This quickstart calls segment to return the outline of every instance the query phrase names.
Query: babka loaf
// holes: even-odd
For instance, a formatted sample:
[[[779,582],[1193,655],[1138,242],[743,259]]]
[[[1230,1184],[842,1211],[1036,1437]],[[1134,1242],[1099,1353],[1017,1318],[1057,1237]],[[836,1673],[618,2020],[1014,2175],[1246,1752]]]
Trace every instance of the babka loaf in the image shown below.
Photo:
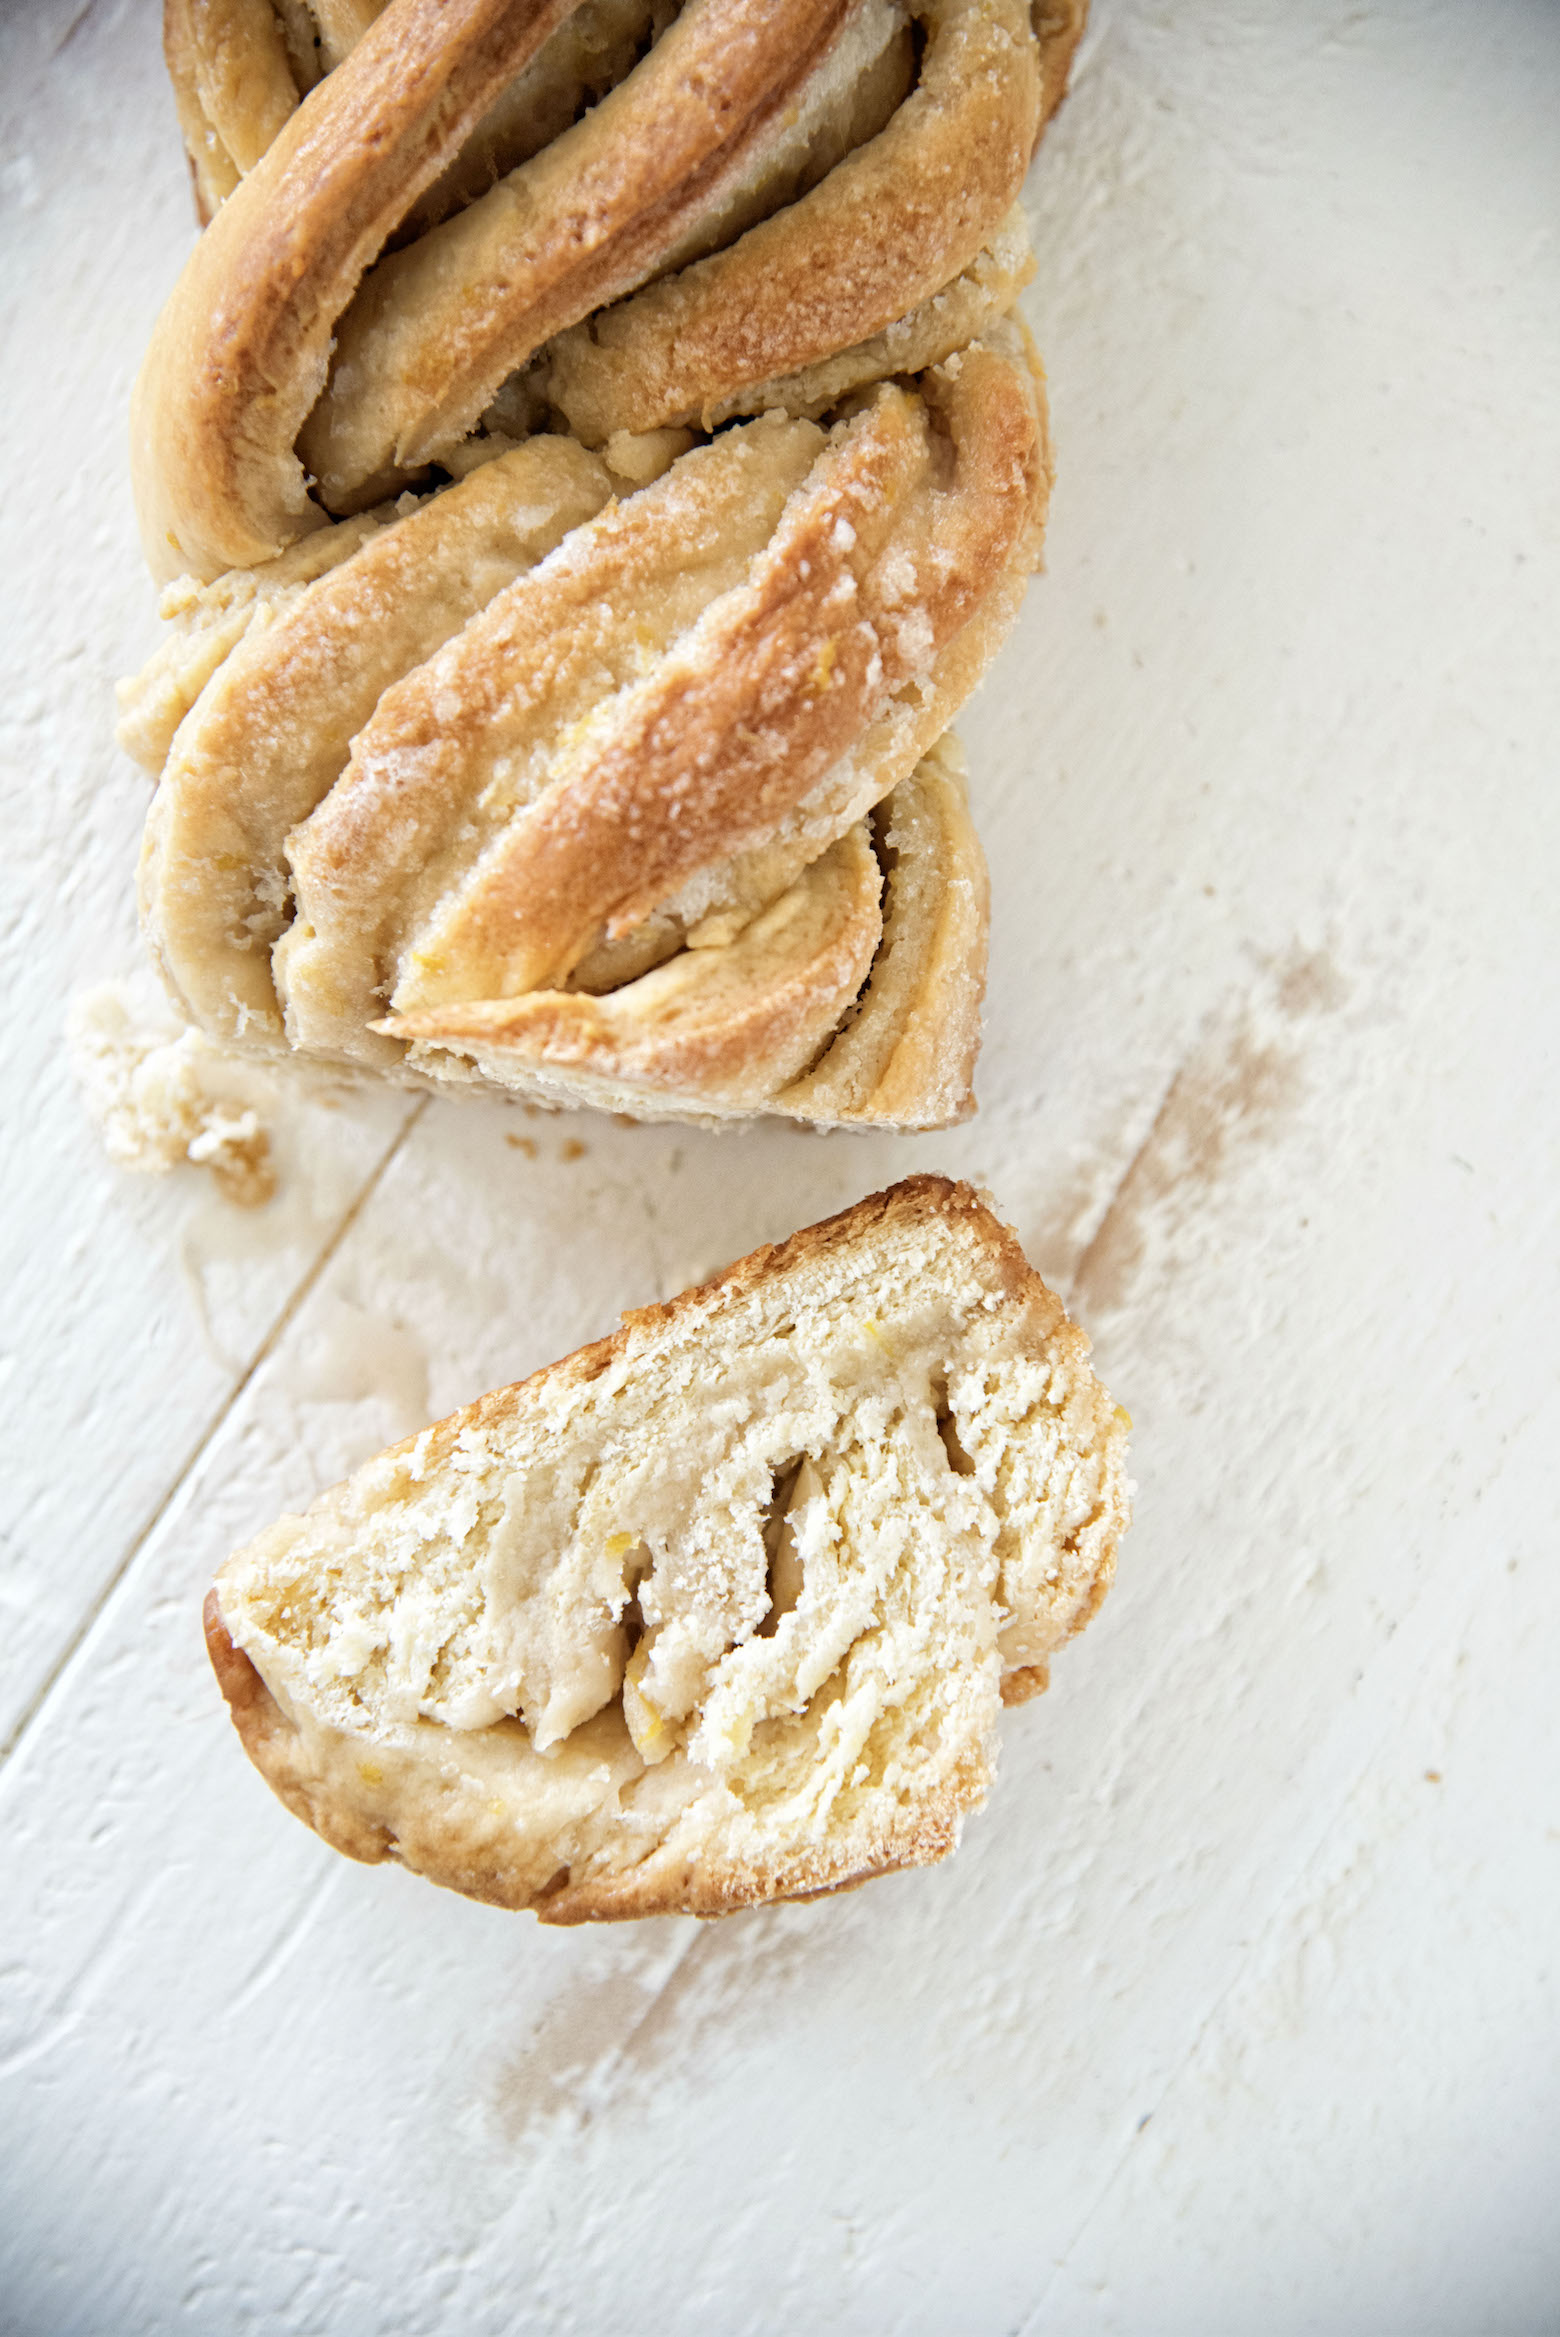
[[[743,1261],[671,1303],[626,1316],[617,1334],[469,1407],[385,1454],[230,1559],[207,1602],[207,1644],[246,1750],[283,1801],[336,1848],[368,1862],[392,1857],[437,1883],[557,1923],[680,1912],[711,1916],[767,1899],[813,1895],[947,1855],[994,1774],[998,1709],[1046,1686],[1048,1658],[1100,1605],[1127,1520],[1125,1422],[1087,1364],[1088,1345],[1007,1232],[968,1187],[919,1176]]]
[[[269,564],[169,595],[173,637],[125,696],[124,743],[160,776],[142,858],[144,924],[163,974],[192,1021],[215,1038],[422,1077],[485,1082],[544,1101],[714,1120],[766,1110],[825,1124],[943,1125],[969,1110],[986,934],[984,868],[946,728],[1009,628],[1038,550],[1050,476],[1039,381],[1012,327],[907,384],[879,384],[827,425],[772,413],[695,445],[676,431],[611,442],[602,456],[561,435],[537,435],[420,502],[410,497],[311,535]]]
[[[260,158],[305,96],[339,65],[385,8],[387,0],[164,0],[164,48],[203,226]],[[531,64],[505,89],[412,216],[421,225],[445,215],[569,128],[625,76],[678,14],[680,0],[580,0],[540,46]],[[1042,75],[1041,127],[1061,101],[1087,13],[1087,0],[1033,0],[1031,12]],[[901,37],[893,71],[880,67],[885,82],[908,85],[914,51]]]
[[[204,207],[215,212],[158,324],[136,392],[132,436],[147,555],[159,577],[215,575],[272,559],[301,534],[428,478],[476,434],[511,438],[552,422],[598,448],[611,437],[771,410],[815,414],[861,384],[939,363],[1010,307],[1031,263],[1016,199],[1046,106],[1059,96],[1082,8],[1008,0],[522,0],[287,0],[168,0],[167,48]]]

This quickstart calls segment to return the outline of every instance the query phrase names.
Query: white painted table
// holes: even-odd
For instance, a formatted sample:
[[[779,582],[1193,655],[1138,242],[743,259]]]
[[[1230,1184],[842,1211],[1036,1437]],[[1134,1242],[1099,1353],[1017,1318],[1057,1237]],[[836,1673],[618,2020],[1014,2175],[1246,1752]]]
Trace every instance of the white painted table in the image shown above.
[[[151,0],[61,0],[4,16],[6,993],[5,1574],[0,1593],[0,2327],[24,2337],[819,2331],[965,2333],[1519,2333],[1560,2329],[1560,1797],[1555,1754],[1560,1295],[1556,1288],[1560,630],[1560,12],[1535,0],[1105,0],[1030,188],[1041,264],[1026,306],[1051,368],[1060,470],[1046,577],[964,729],[995,876],[995,947],[981,1118],[935,1140],[709,1136],[394,1098],[284,1107],[282,1199],[244,1220],[185,1172],[158,1185],[113,1173],[94,1150],[60,1054],[67,994],[134,960],[130,879],[145,785],[110,746],[110,685],[154,640],[122,461],[128,381],[191,230]],[[956,1862],[828,1906],[562,1936],[333,1857],[281,1811],[238,1753],[199,1645],[199,1591],[229,1546],[408,1427],[607,1328],[614,1314],[909,1169],[934,1165],[982,1176],[1093,1332],[1104,1375],[1135,1415],[1139,1513],[1112,1599],[1043,1702],[1007,1720],[1002,1785]]]

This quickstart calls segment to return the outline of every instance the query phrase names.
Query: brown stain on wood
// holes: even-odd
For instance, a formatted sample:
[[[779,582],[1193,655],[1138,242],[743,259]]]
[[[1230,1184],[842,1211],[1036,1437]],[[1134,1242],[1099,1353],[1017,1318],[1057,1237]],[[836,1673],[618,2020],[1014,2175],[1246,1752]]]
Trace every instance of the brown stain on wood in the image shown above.
[[[1203,1039],[1172,1077],[1146,1135],[1129,1161],[1101,1218],[1069,1278],[1071,1302],[1086,1314],[1110,1312],[1125,1305],[1144,1258],[1150,1225],[1163,1219],[1173,1204],[1207,1192],[1226,1174],[1233,1155],[1276,1137],[1299,1106],[1305,1092],[1304,1025],[1340,1010],[1350,989],[1329,953],[1296,948],[1271,964],[1256,988]]]
[[[510,2149],[526,2153],[545,2146],[560,2121],[586,2123],[599,2114],[636,2115],[653,2099],[668,2070],[693,2073],[707,2052],[729,2053],[734,2033],[754,2006],[796,1992],[817,1963],[818,1935],[811,1922],[797,1923],[798,1908],[757,1907],[703,1925],[677,1917],[645,1926],[650,1936],[599,1977],[578,1979],[550,2008],[536,2034],[504,2061],[490,2083],[489,2110],[498,2135]],[[668,1959],[664,1942],[671,1927],[686,1939],[681,1953]]]

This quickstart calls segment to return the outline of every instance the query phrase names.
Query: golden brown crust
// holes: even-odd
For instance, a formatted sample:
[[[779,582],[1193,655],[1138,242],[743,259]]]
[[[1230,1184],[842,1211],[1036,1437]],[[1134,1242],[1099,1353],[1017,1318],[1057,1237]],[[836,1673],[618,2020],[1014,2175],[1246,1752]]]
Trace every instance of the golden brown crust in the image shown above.
[[[545,1872],[509,1829],[504,1800],[527,1790],[520,1764],[548,1790],[554,1782],[513,1721],[470,1733],[424,1725],[409,1745],[385,1744],[287,1714],[228,1631],[215,1590],[206,1601],[206,1629],[212,1662],[245,1749],[285,1804],[336,1846],[368,1862],[390,1856],[447,1887],[560,1924],[677,1912],[714,1916],[769,1899],[819,1896],[902,1866],[936,1861],[954,1848],[963,1816],[980,1802],[991,1778],[989,1749],[971,1740],[945,1772],[936,1791],[878,1822],[870,1841],[855,1833],[849,1847],[809,1831],[730,1858],[676,1829],[627,1864],[582,1849]],[[758,1250],[671,1301],[625,1314],[617,1332],[466,1408],[386,1454],[378,1467],[409,1466],[423,1484],[492,1432],[531,1412],[554,1418],[559,1399],[627,1366],[675,1329],[700,1333],[719,1308],[896,1228],[911,1234],[934,1219],[979,1247],[982,1281],[1023,1316],[1025,1349],[1070,1375],[1088,1448],[1108,1457],[1101,1510],[1092,1520],[1095,1590],[1071,1621],[1074,1630],[1102,1594],[1127,1517],[1122,1417],[1084,1366],[1088,1344],[1025,1258],[1016,1239],[969,1186],[926,1174],[867,1197],[839,1215]],[[644,1775],[614,1707],[583,1726],[578,1765],[629,1786]],[[1046,1663],[1007,1666],[1001,1699],[1016,1704],[1046,1686]]]
[[[1022,208],[1015,205],[965,270],[877,334],[797,370],[744,385],[699,407],[697,419],[714,428],[738,416],[771,412],[817,418],[865,386],[886,378],[917,374],[939,364],[1004,320],[1033,273],[1034,261]],[[618,431],[638,432],[655,427],[668,402],[653,335],[647,344],[637,332],[606,339],[591,321],[556,337],[543,358],[546,397],[585,445],[602,446]]]
[[[971,1113],[986,965],[988,880],[954,741],[947,737],[885,800],[876,821],[883,870],[881,915],[874,882],[833,928],[828,951],[809,946],[801,904],[812,870],[725,950],[688,951],[604,1000],[564,992],[399,1020],[395,1027],[418,1041],[463,1045],[479,1064],[595,1076],[637,1103],[696,1093],[705,1112],[763,1109],[818,1126],[944,1127]],[[775,1092],[776,1068],[787,1045],[811,1068]],[[857,829],[844,840],[865,853],[865,833]],[[664,994],[673,980],[686,985],[671,1002]],[[880,935],[869,967],[865,956],[873,934]]]
[[[951,735],[944,738],[878,810],[877,831],[885,869],[882,941],[856,1012],[813,1068],[775,1099],[779,1108],[816,1123],[942,1126],[974,1110],[973,1083],[986,974],[989,883],[984,856],[968,812],[962,755]]]
[[[351,556],[284,584],[258,571],[247,600],[211,586],[183,653],[126,700],[138,740],[169,742],[142,860],[145,927],[171,985],[210,1035],[425,1077],[483,1081],[546,1100],[713,1118],[768,1108],[820,1124],[945,1125],[969,1111],[987,923],[984,870],[959,783],[923,781],[900,800],[903,869],[887,890],[888,928],[866,896],[867,817],[930,753],[1009,628],[1038,549],[1051,472],[1039,386],[1021,342],[1005,327],[913,385],[881,387],[833,432],[777,416],[728,431],[592,519],[611,483],[602,461],[564,438],[535,437],[389,525],[354,520]],[[852,834],[857,877],[830,909],[808,872]]]
[[[318,31],[314,55],[307,61],[292,57],[272,0],[164,0],[164,49],[203,226],[264,154],[308,87],[339,64],[383,9],[383,0],[315,0]],[[1087,20],[1087,0],[1032,0],[1031,17],[1040,55],[1041,99],[1037,140],[1065,94],[1074,56]],[[470,139],[455,174],[455,202],[469,200],[501,172],[497,137]],[[602,28],[592,25],[589,46],[599,52],[613,46]],[[938,349],[919,360],[928,364],[946,352]],[[532,106],[550,113],[538,91]],[[973,336],[974,325],[949,347]]]
[[[860,825],[838,841],[726,947],[683,951],[617,993],[602,998],[552,991],[399,1017],[385,1027],[398,1036],[449,1046],[470,1045],[560,1069],[579,1070],[713,1103],[761,1108],[788,1079],[803,1072],[830,1040],[867,982],[881,932],[880,871]]]
[[[325,381],[336,320],[387,236],[503,86],[523,66],[567,8],[569,0],[397,0],[359,43],[345,68],[329,77],[294,114],[203,234],[159,322],[135,389],[132,410],[133,469],[147,557],[159,578],[254,565],[325,519],[310,497],[292,446]]]
[[[467,434],[503,384],[550,336],[646,280],[706,205],[714,182],[735,171],[806,80],[843,21],[851,0],[707,0],[685,11],[628,78],[595,109],[509,178],[412,245],[377,262],[339,325],[332,383],[303,433],[299,448],[331,508],[348,508],[366,480],[436,459]]]
[[[702,1869],[696,1864],[652,1861],[611,1879],[561,1877],[553,1889],[528,1903],[540,1921],[557,1927],[675,1915],[714,1919],[761,1904],[815,1900],[855,1890],[875,1878],[915,1866],[937,1864],[957,1850],[964,1818],[979,1807],[991,1783],[989,1764],[972,1756],[950,1773],[943,1797],[883,1834],[865,1859],[851,1862],[844,1872],[826,1855],[796,1854],[772,1865],[757,1863],[738,1869]]]
[[[1067,92],[1074,58],[1088,19],[1089,0],[1032,0],[1032,18],[1040,53],[1042,81],[1042,103],[1036,143]]]
[[[682,1315],[703,1308],[716,1293],[737,1296],[802,1263],[866,1241],[891,1218],[907,1222],[933,1217],[958,1221],[978,1239],[1009,1293],[1035,1302],[1047,1334],[1063,1320],[1063,1305],[1028,1261],[1017,1238],[972,1185],[924,1171],[865,1196],[832,1217],[799,1230],[775,1244],[765,1244],[672,1299],[623,1313],[618,1331],[537,1372],[500,1395],[517,1394],[553,1373],[575,1366],[581,1379],[592,1379],[625,1351],[624,1343],[670,1326]]]
[[[199,220],[204,226],[269,147],[297,106],[298,93],[279,19],[270,0],[164,0],[164,52],[192,174]]]
[[[378,528],[307,589],[271,595],[265,622],[206,681],[197,731],[185,741],[174,736],[147,828],[140,887],[148,939],[165,977],[191,1017],[217,1039],[248,1044],[282,1034],[269,953],[285,926],[285,838],[335,782],[354,736],[408,665],[426,660],[488,599],[609,501],[612,482],[601,463],[568,441],[547,437],[516,451],[502,470],[490,464],[430,507]]]
[[[756,408],[767,402],[763,387],[867,342],[932,299],[974,264],[1016,198],[1039,128],[1039,75],[1022,8],[990,0],[924,0],[916,10],[927,40],[917,87],[882,134],[843,162],[811,193],[733,244],[597,316],[567,340],[565,361],[549,375],[549,389],[576,429],[645,428]],[[610,372],[615,411],[602,412],[592,397],[593,364]]]
[[[300,444],[335,509],[355,508],[458,444],[511,371],[551,336],[641,283],[687,240],[689,223],[783,141],[787,104],[817,81],[865,0],[709,0],[688,9],[603,104],[455,217],[385,257],[387,239],[449,164],[478,119],[568,13],[569,0],[397,0],[286,120],[203,236],[159,323],[134,398],[135,477],[148,557],[159,576],[254,564],[321,521],[294,447]],[[918,312],[974,263],[1012,205],[1040,118],[1040,71],[1022,0],[913,0],[927,34],[919,82],[886,124],[794,201],[600,318],[601,343],[664,419],[766,401],[766,385],[877,342],[908,311]],[[178,0],[170,25],[202,12],[202,0]],[[187,114],[200,74],[177,74]]]
[[[769,835],[807,797],[897,690],[935,662],[1027,541],[1041,474],[1035,413],[1012,366],[985,351],[972,350],[948,382],[932,376],[926,408],[891,389],[848,432],[808,495],[793,498],[751,590],[736,603],[717,637],[699,639],[696,654],[672,659],[623,724],[512,830],[502,866],[490,871],[466,946],[505,963],[516,991],[565,979],[598,928],[612,937],[641,922],[700,869]],[[941,487],[934,422],[945,427],[954,455],[953,477]]]
[[[318,23],[314,57],[306,63],[290,57],[273,0],[164,0],[164,48],[181,126],[196,179],[205,187],[208,158],[220,152],[221,159],[201,212],[203,224],[261,156],[298,101],[300,92],[339,64],[383,9],[384,0],[314,0],[312,12]],[[1073,58],[1087,20],[1088,0],[1032,0],[1031,18],[1041,57],[1042,129],[1065,94]],[[605,47],[600,31],[593,28],[595,42]]]
[[[250,1760],[286,1807],[336,1850],[363,1863],[378,1863],[394,1852],[389,1828],[365,1819],[344,1799],[320,1793],[311,1774],[301,1733],[283,1713],[249,1657],[233,1643],[222,1616],[218,1592],[214,1587],[205,1597],[202,1626],[208,1655],[236,1730]]]
[[[909,1223],[928,1216],[959,1221],[978,1239],[1007,1294],[1030,1307],[1034,1339],[1042,1343],[1067,1322],[1061,1301],[1029,1262],[1016,1236],[971,1184],[924,1171],[865,1196],[836,1215],[757,1249],[669,1299],[622,1312],[618,1329],[487,1395],[387,1450],[387,1460],[422,1449],[424,1469],[435,1470],[448,1459],[468,1427],[485,1429],[500,1423],[547,1387],[584,1385],[599,1378],[639,1347],[683,1320],[698,1317],[716,1297],[738,1299],[791,1268],[870,1239],[890,1217]],[[1073,1327],[1082,1355],[1088,1355],[1088,1339]],[[1111,1407],[1102,1389],[1102,1426]]]

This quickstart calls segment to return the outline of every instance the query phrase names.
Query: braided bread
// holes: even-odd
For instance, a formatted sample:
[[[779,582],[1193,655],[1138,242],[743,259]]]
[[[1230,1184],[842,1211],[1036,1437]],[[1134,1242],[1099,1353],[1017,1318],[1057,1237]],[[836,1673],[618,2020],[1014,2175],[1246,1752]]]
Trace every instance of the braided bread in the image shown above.
[[[203,226],[265,152],[302,98],[340,63],[384,9],[387,0],[164,0],[164,48]],[[610,91],[673,19],[681,0],[583,0],[544,42],[530,65],[503,91],[438,181],[409,216],[416,225],[432,224],[537,152]],[[1087,13],[1087,0],[1033,0],[1032,16],[1042,73],[1041,128],[1061,101]]]
[[[618,500],[623,472],[567,437],[534,436],[424,502],[364,514],[306,538],[268,566],[169,596],[175,636],[124,696],[123,742],[160,776],[143,854],[141,899],[153,953],[191,1020],[218,1039],[435,1079],[486,1082],[542,1100],[712,1120],[763,1110],[825,1123],[944,1124],[968,1112],[985,956],[985,876],[947,726],[1006,633],[1037,555],[1050,477],[1038,378],[1015,331],[1008,327],[911,384],[883,384],[831,426],[772,414],[696,445],[676,432],[610,445],[615,463],[661,474]]]
[[[993,1776],[998,1710],[1046,1686],[1048,1658],[1101,1604],[1128,1516],[1124,1417],[1089,1369],[1087,1341],[971,1189],[920,1176],[738,1263],[708,1285],[625,1319],[618,1334],[475,1404],[391,1451],[230,1559],[207,1603],[208,1647],[246,1750],[282,1800],[338,1850],[368,1862],[389,1858],[468,1895],[564,1924],[676,1912],[716,1915],[765,1899],[816,1894],[949,1854]]]
[[[270,559],[305,531],[369,506],[450,459],[478,428],[529,429],[555,415],[585,442],[767,409],[816,413],[861,383],[939,362],[1011,306],[1030,262],[1014,202],[1075,17],[1069,9],[1043,60],[1024,0],[689,0],[677,11],[649,0],[389,0],[319,0],[313,41],[300,42],[262,0],[170,0],[168,48],[200,183],[219,208],[160,319],[135,393],[135,477],[148,556],[158,575],[215,574]]]

